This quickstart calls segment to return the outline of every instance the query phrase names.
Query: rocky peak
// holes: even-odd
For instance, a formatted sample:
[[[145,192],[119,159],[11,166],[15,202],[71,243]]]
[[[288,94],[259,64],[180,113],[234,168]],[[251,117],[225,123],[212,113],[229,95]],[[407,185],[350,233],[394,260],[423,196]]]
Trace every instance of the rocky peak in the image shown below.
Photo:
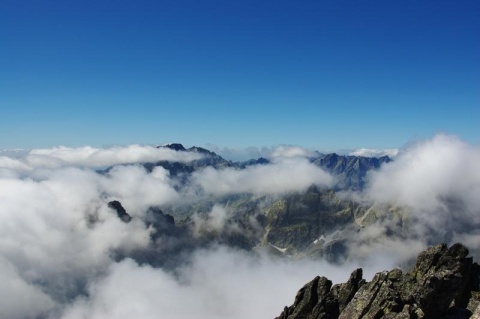
[[[430,248],[420,254],[413,269],[407,274],[398,269],[377,273],[369,283],[362,279],[362,270],[358,269],[353,272],[347,283],[331,286],[331,282],[324,277],[317,277],[311,282],[307,284],[298,292],[293,305],[285,308],[281,315],[276,319],[314,319],[321,318],[325,319],[336,318],[346,319],[363,318],[410,318],[414,319],[429,318],[472,318],[479,313],[479,294],[480,268],[478,264],[472,262],[472,258],[468,257],[468,249],[460,244],[455,244],[449,248],[444,243]]]
[[[120,202],[116,200],[115,200],[108,203],[108,207],[116,211],[117,215],[122,221],[126,223],[130,222],[132,218],[126,211]]]
[[[165,145],[160,147],[162,147],[170,149],[177,151],[186,151],[185,147],[182,144],[178,143],[170,143],[172,144],[169,144]]]

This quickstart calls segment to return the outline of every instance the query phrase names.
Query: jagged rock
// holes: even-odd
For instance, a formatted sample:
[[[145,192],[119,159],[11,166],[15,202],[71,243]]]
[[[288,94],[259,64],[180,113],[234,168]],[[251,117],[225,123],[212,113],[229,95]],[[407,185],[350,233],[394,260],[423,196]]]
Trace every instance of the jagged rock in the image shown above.
[[[353,272],[350,276],[349,280],[344,284],[336,285],[332,288],[332,294],[334,298],[333,299],[337,301],[338,305],[338,313],[342,312],[348,304],[360,287],[361,287],[365,284],[365,280],[363,278],[363,270],[359,268]]]
[[[460,244],[454,244],[449,248],[444,243],[430,248],[420,254],[414,267],[410,272],[404,273],[398,269],[377,273],[371,281],[367,283],[362,279],[361,269],[354,271],[347,283],[333,286],[327,293],[314,293],[317,289],[320,278],[327,282],[329,280],[323,277],[317,277],[299,291],[293,305],[284,309],[279,319],[320,319],[339,318],[343,319],[368,318],[410,318],[414,319],[429,318],[469,318],[473,311],[473,318],[480,315],[479,305],[476,303],[479,290],[480,273],[478,264],[472,263],[472,258],[468,257],[468,249]]]
[[[467,258],[468,254],[468,249],[464,246],[460,244],[455,244],[449,248],[445,245],[439,245],[431,248],[420,255],[427,256],[427,266],[420,257],[413,271],[415,271],[416,283],[420,285],[416,290],[414,294],[415,301],[421,306],[427,316],[438,316],[448,310],[451,302],[455,300],[455,304],[465,303],[461,299],[465,293],[465,288],[467,287],[472,263],[472,258]],[[430,264],[431,258],[428,257],[429,253],[434,255],[433,264]]]
[[[475,311],[470,318],[471,319],[480,319],[480,306],[478,306]]]
[[[402,272],[399,270],[393,270],[389,272],[376,273],[372,281],[365,285],[345,308],[340,315],[339,318],[381,318],[386,314],[394,312],[399,313],[403,310],[403,305],[399,291],[396,288],[402,277]]]
[[[186,150],[182,144],[178,143],[172,143],[170,144],[165,145],[163,146],[159,146],[162,147],[167,148],[177,151],[186,151]]]
[[[357,269],[351,275],[347,283],[332,286],[332,282],[324,277],[317,277],[309,283],[304,286],[297,294],[294,304],[290,307],[286,307],[282,313],[277,319],[324,319],[337,318],[339,314],[353,297],[358,290],[365,282],[362,278],[362,269]]]
[[[317,305],[321,302],[326,300],[327,295],[330,291],[332,285],[331,281],[324,277],[317,277],[300,289],[296,296],[294,304],[290,307],[286,307],[282,313],[277,319],[288,319],[313,318],[311,315]],[[325,303],[324,301],[322,305]]]
[[[108,207],[116,211],[117,215],[122,221],[126,223],[130,222],[132,218],[126,211],[122,205],[119,201],[118,201],[115,200],[108,203]]]

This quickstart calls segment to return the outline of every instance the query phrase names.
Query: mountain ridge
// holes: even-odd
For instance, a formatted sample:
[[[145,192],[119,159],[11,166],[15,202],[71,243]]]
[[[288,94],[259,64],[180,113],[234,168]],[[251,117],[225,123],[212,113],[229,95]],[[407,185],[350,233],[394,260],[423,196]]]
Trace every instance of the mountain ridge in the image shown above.
[[[375,157],[369,157],[349,155],[339,155],[335,153],[326,154],[315,152],[316,156],[310,156],[308,159],[311,163],[325,170],[336,178],[335,190],[351,190],[355,191],[362,190],[366,184],[366,180],[368,171],[379,169],[383,164],[391,162],[391,158],[387,156]],[[216,169],[230,168],[243,169],[253,165],[264,165],[272,163],[269,159],[262,157],[241,162],[236,162],[224,159],[223,157],[207,149],[201,147],[193,146],[187,149],[180,143],[165,144],[157,148],[165,148],[182,152],[192,152],[204,155],[201,159],[194,160],[188,163],[182,163],[170,161],[161,161],[150,163],[144,163],[143,165],[149,172],[155,167],[160,166],[168,170],[171,176],[188,175],[199,169],[207,167],[212,167]]]
[[[284,308],[283,312],[275,319],[347,319],[380,318],[425,319],[431,318],[456,319],[480,318],[480,266],[473,262],[472,257],[468,257],[469,252],[467,248],[461,244],[457,243],[448,248],[444,243],[429,248],[418,255],[415,266],[408,272],[404,273],[399,269],[395,269],[377,273],[369,283],[362,276],[362,269],[354,270],[346,283],[334,285],[325,277],[318,276],[299,290],[292,305]]]

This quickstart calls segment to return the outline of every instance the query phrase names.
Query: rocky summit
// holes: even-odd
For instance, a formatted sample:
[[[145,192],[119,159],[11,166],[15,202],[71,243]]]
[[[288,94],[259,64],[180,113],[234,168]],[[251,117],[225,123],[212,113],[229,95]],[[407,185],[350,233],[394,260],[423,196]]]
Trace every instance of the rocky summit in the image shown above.
[[[336,318],[345,319],[408,318],[417,319],[438,318],[449,319],[480,318],[480,266],[472,260],[466,247],[460,244],[455,244],[448,248],[444,243],[427,249],[418,256],[416,263],[410,272],[404,273],[399,269],[377,273],[369,283],[362,278],[362,269],[355,270],[346,283],[332,285],[331,281],[324,277],[317,277],[300,289],[297,294],[293,305],[285,308],[277,319],[331,319]]]

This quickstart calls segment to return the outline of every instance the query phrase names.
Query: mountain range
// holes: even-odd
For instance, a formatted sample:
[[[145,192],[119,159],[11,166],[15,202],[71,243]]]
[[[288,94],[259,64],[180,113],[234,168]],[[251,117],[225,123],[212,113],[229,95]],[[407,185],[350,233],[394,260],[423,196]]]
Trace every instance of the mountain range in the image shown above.
[[[393,160],[387,156],[378,157],[369,157],[345,155],[339,155],[335,153],[325,154],[315,152],[316,155],[309,158],[310,162],[330,173],[336,178],[335,190],[361,190],[365,185],[367,172],[371,170],[379,169],[382,164]],[[262,157],[241,162],[234,162],[223,158],[215,153],[204,148],[194,146],[187,149],[180,143],[166,144],[158,148],[165,148],[183,152],[189,152],[202,154],[203,158],[186,163],[167,161],[160,161],[153,163],[143,163],[144,167],[149,171],[158,166],[163,167],[169,171],[170,175],[175,177],[183,175],[187,175],[199,169],[207,167],[212,167],[216,169],[229,168],[243,169],[249,166],[269,164],[271,160]]]
[[[201,197],[194,201],[187,200],[182,204],[160,207],[151,207],[146,214],[149,223],[155,230],[154,241],[160,238],[173,244],[149,247],[149,251],[140,252],[135,255],[142,261],[146,258],[150,264],[165,264],[164,259],[156,260],[153,256],[166,255],[172,256],[171,261],[182,252],[192,251],[196,248],[214,243],[222,244],[250,251],[261,248],[278,255],[288,256],[324,258],[336,263],[348,255],[348,239],[345,234],[359,231],[361,227],[378,219],[379,211],[369,206],[364,206],[348,198],[340,198],[336,192],[340,190],[351,191],[363,189],[369,171],[378,169],[383,164],[392,161],[389,157],[374,158],[316,153],[308,161],[332,174],[336,180],[334,188],[324,188],[312,185],[306,191],[290,192],[280,195],[258,195],[242,193],[216,196]],[[141,164],[148,172],[158,167],[163,167],[177,183],[178,188],[186,187],[193,173],[209,167],[219,170],[227,168],[242,170],[255,165],[267,165],[272,162],[265,158],[252,159],[244,162],[234,162],[223,158],[215,153],[200,147],[185,148],[182,144],[176,143],[158,147],[184,152],[200,153],[204,157],[187,163],[170,161],[162,161]],[[220,229],[209,227],[210,213],[216,205],[222,205],[228,212],[224,212],[225,223]],[[109,204],[123,221],[129,221],[131,218],[119,202],[114,201]]]

